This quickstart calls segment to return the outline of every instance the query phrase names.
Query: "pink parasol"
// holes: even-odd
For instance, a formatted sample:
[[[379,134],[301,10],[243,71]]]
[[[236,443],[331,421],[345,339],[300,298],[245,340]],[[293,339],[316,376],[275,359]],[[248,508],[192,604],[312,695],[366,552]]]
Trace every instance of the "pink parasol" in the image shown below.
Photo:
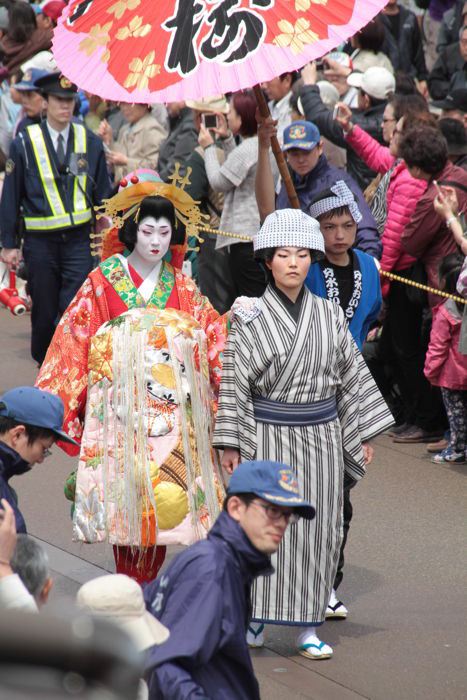
[[[330,51],[362,28],[387,4],[387,0],[71,0],[61,17],[54,34],[53,50],[58,65],[65,76],[90,93],[112,100],[139,103],[182,101],[237,91],[253,86],[262,116],[267,116],[268,109],[258,83],[269,80],[287,71],[295,70]],[[299,208],[299,202],[277,139],[273,137],[272,148],[292,206]]]
[[[53,50],[58,65],[64,75],[82,88],[103,98],[134,103],[165,102],[199,98],[244,89],[273,78],[288,70],[294,70],[323,55],[354,34],[371,20],[386,4],[388,0],[71,0],[60,19],[54,35]]]

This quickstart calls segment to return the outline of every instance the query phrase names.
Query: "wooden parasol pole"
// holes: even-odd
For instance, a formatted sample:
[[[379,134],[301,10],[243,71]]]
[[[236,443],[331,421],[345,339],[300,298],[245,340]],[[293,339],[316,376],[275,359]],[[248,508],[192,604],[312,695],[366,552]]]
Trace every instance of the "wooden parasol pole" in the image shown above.
[[[276,135],[271,138],[272,151],[275,157],[282,180],[284,182],[290,204],[292,208],[300,209],[300,203],[294,187],[286,161]],[[261,88],[259,84],[255,84],[253,88],[259,111],[263,118],[267,118],[271,116],[269,108]]]

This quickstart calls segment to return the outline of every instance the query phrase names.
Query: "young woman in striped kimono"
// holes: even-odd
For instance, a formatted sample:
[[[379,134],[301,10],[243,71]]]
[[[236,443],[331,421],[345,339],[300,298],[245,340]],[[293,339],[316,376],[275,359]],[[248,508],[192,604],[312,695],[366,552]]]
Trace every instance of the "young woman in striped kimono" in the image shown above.
[[[225,353],[214,442],[214,446],[224,449],[223,466],[231,473],[241,461],[252,459],[274,459],[290,465],[295,470],[304,497],[316,506],[316,520],[302,522],[290,528],[273,560],[275,575],[258,579],[252,590],[253,620],[259,623],[250,627],[250,640],[258,647],[262,642],[262,624],[270,623],[302,626],[297,644],[301,654],[314,659],[331,657],[333,649],[318,638],[317,627],[323,623],[336,571],[342,534],[342,504],[344,479],[356,482],[363,476],[372,451],[365,443],[394,422],[352,338],[340,307],[309,292],[304,283],[310,264],[324,255],[324,243],[318,222],[299,210],[284,209],[269,214],[254,241],[255,254],[262,258],[270,273],[270,283],[261,299],[239,299],[234,306],[234,318]]]

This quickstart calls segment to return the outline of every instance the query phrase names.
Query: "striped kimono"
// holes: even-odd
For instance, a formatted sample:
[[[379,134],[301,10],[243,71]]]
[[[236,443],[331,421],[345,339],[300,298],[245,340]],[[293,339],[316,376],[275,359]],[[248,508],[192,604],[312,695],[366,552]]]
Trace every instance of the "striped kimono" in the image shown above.
[[[225,353],[214,442],[215,447],[234,447],[240,451],[242,461],[254,459],[273,459],[289,465],[297,472],[301,495],[316,506],[316,518],[311,521],[303,519],[288,528],[278,551],[273,557],[274,575],[257,579],[252,589],[253,619],[285,624],[314,625],[323,623],[337,566],[342,535],[343,474],[357,481],[365,474],[362,444],[393,424],[393,419],[348,331],[342,310],[335,305],[304,290],[298,321],[294,321],[279,293],[270,285],[261,299],[257,299],[249,311],[235,316]],[[331,420],[304,425],[303,417],[316,415],[316,410],[331,403],[338,409]],[[264,422],[261,405],[267,399],[274,410],[283,416],[275,422]]]

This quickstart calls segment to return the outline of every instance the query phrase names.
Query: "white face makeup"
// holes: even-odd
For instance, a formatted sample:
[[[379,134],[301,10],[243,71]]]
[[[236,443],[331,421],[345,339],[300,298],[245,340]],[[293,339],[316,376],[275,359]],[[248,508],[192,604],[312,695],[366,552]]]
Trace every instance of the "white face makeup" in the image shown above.
[[[146,262],[151,262],[155,264],[163,258],[169,248],[172,232],[172,227],[169,221],[164,217],[156,219],[152,217],[146,217],[139,222],[137,232],[137,238],[134,250],[138,257]]]

